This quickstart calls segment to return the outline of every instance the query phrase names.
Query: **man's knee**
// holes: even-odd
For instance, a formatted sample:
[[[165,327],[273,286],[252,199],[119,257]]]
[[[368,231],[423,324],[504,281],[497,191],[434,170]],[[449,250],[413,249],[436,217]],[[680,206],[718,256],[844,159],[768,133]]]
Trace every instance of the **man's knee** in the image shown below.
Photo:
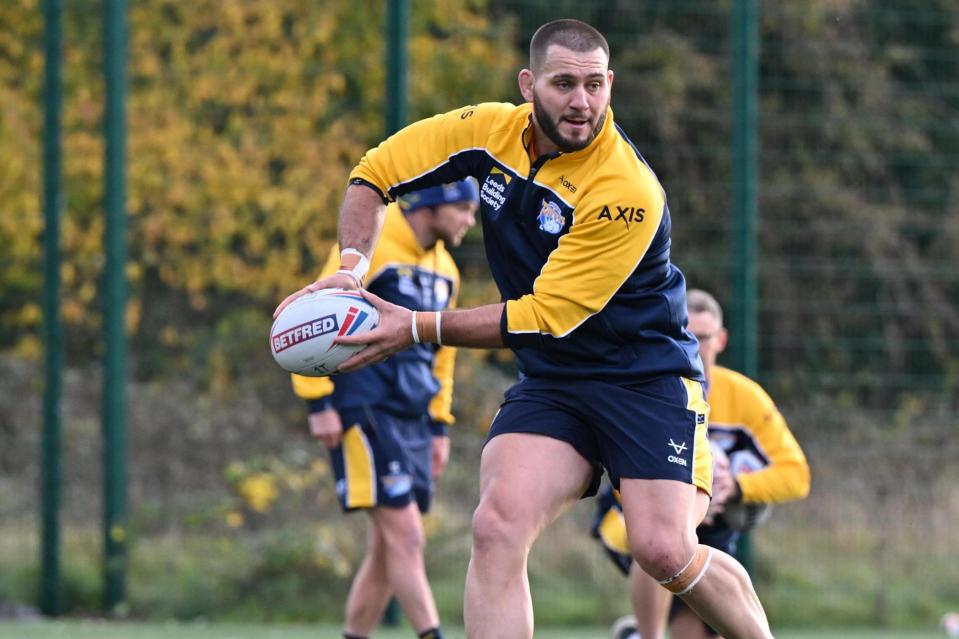
[[[645,572],[658,581],[672,577],[678,573],[688,562],[698,546],[696,535],[670,534],[662,533],[643,536],[638,534],[629,536],[630,549],[636,561]]]
[[[389,525],[381,527],[379,539],[373,554],[384,556],[391,554],[414,557],[422,554],[425,547],[425,534],[419,522],[407,521],[393,521]]]
[[[700,544],[693,553],[692,557],[688,561],[679,571],[672,576],[658,581],[661,585],[674,594],[683,595],[690,593],[708,571],[712,557],[712,548]]]
[[[482,500],[474,512],[472,523],[473,550],[482,554],[525,547],[527,536],[526,527],[517,519],[508,517],[501,508],[494,506],[490,500]]]

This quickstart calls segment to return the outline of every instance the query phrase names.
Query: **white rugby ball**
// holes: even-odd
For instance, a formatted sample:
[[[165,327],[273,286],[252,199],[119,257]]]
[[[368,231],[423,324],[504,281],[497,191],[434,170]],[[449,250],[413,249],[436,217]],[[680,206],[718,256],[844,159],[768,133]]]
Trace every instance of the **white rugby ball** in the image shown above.
[[[728,525],[732,528],[741,532],[747,532],[765,523],[769,518],[772,508],[772,504],[755,502],[749,503],[740,502],[728,502],[724,507],[722,515]],[[753,452],[748,450],[740,450],[729,455],[730,469],[734,477],[739,475],[758,471],[765,467],[766,463]]]
[[[324,289],[301,296],[287,306],[274,321],[270,334],[271,351],[275,360],[284,370],[306,376],[318,377],[332,375],[341,363],[366,346],[333,344],[333,340],[338,336],[353,335],[371,330],[378,325],[379,317],[375,308],[356,291],[343,289]]]

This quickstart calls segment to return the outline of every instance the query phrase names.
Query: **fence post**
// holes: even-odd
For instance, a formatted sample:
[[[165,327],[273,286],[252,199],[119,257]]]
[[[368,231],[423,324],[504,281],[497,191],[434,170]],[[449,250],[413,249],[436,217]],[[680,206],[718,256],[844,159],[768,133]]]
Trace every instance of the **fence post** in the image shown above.
[[[60,219],[63,207],[62,164],[62,86],[61,77],[62,55],[62,0],[45,0],[43,4],[44,34],[44,81],[43,102],[44,116],[43,139],[44,284],[43,288],[44,372],[41,490],[41,556],[40,609],[45,615],[56,616],[61,612],[60,526],[59,516],[61,485],[61,388],[63,361],[63,330],[60,305]]]
[[[386,27],[387,35],[386,68],[387,66],[386,107],[385,119],[387,136],[391,135],[407,124],[407,78],[408,56],[409,0],[389,0]]]
[[[758,9],[756,0],[734,0],[731,14],[732,88],[733,121],[732,134],[732,199],[731,206],[733,218],[732,257],[732,296],[730,303],[731,353],[735,369],[752,378],[757,376],[758,363],[757,348],[757,137],[758,69]],[[755,571],[751,540],[748,534],[743,534],[739,542],[737,556],[751,575]]]
[[[407,118],[407,80],[408,58],[409,0],[389,0],[386,25],[387,37],[386,63],[387,73],[385,116],[385,132],[388,137],[406,125]],[[394,627],[398,625],[400,620],[400,611],[395,598],[392,597],[384,614],[383,623],[388,626]]]
[[[125,325],[126,283],[125,277],[126,255],[126,216],[125,201],[126,179],[126,118],[125,114],[127,41],[126,0],[104,0],[104,66],[106,86],[106,100],[104,122],[105,147],[104,196],[106,217],[103,243],[106,256],[103,285],[104,315],[103,441],[104,469],[104,604],[106,611],[117,611],[125,599],[127,517],[126,506],[126,431],[125,416],[126,348]]]

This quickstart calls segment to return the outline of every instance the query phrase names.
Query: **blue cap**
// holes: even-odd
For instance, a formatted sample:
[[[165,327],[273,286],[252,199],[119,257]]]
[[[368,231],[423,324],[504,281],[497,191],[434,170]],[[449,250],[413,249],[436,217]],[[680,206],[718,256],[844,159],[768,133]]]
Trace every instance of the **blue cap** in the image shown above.
[[[401,210],[406,214],[417,209],[467,201],[472,202],[478,202],[478,190],[474,180],[468,178],[460,181],[433,187],[413,192],[402,196],[398,199]]]

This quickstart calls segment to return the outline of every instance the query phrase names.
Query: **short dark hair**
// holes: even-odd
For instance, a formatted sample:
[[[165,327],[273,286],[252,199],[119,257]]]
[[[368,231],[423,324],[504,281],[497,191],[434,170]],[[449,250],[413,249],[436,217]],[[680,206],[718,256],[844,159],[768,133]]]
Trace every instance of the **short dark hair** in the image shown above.
[[[715,297],[703,290],[699,289],[689,289],[687,292],[687,307],[689,313],[711,313],[718,321],[721,328],[723,325],[723,312],[721,307]]]
[[[608,43],[603,35],[593,27],[586,23],[575,19],[558,19],[542,25],[534,34],[530,43],[530,69],[535,71],[541,67],[549,46],[555,44],[580,53],[591,52],[598,48],[602,49],[608,60],[610,53]]]

